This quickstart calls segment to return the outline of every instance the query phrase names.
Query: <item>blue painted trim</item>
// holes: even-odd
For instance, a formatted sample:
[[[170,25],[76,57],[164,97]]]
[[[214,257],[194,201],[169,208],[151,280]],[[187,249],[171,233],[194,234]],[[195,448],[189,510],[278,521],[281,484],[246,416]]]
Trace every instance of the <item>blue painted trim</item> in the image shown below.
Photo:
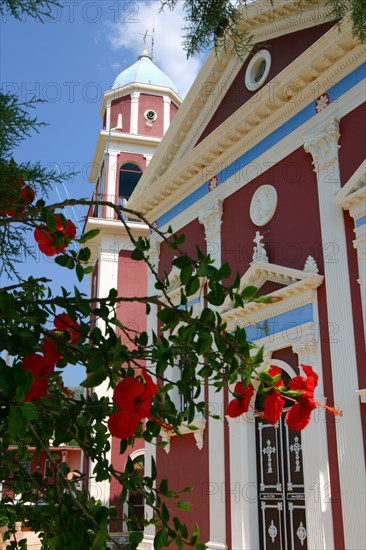
[[[201,302],[201,298],[198,297],[198,298],[193,299],[187,302],[187,303],[184,307],[183,305],[179,306],[178,305],[178,309],[186,309],[193,306],[194,305]]]
[[[261,141],[251,149],[245,153],[224,169],[217,174],[218,182],[218,186],[220,185],[255,159],[285,138],[299,127],[317,115],[315,111],[315,101],[312,101],[309,105],[275,131]],[[160,228],[208,194],[208,180],[196,190],[165,213],[157,221],[159,229]],[[366,77],[366,62],[327,91],[332,103],[338,99]]]
[[[293,344],[301,338],[301,325],[313,321],[313,308],[312,304],[308,304],[295,309],[275,316],[250,326],[246,328],[247,334],[247,339],[252,342],[266,337],[270,337],[283,331],[283,337],[289,344]],[[297,333],[291,338],[286,338],[287,331],[297,327]]]
[[[363,217],[356,220],[355,221],[355,226],[358,227],[362,226],[362,225],[366,224],[366,216],[363,216]]]

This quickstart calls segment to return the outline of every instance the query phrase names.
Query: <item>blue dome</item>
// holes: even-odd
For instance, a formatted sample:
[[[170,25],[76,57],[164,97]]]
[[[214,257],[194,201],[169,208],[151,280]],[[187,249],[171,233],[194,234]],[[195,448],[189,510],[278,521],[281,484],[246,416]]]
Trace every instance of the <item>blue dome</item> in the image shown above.
[[[113,84],[112,89],[118,88],[137,82],[171,88],[173,91],[177,93],[177,88],[171,79],[152,62],[151,58],[146,49],[145,49],[139,57],[137,62],[119,74]]]

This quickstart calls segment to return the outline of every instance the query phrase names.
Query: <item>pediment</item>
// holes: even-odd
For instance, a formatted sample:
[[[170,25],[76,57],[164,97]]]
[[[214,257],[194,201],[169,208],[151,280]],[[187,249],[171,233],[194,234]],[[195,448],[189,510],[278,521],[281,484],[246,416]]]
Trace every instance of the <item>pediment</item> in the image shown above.
[[[306,262],[303,270],[294,269],[289,267],[272,264],[267,261],[253,261],[245,274],[241,277],[240,286],[240,291],[249,286],[256,286],[259,290],[258,295],[266,295],[273,298],[273,302],[279,302],[300,294],[312,289],[315,289],[322,284],[324,277],[318,274],[317,264],[313,258],[309,256]],[[262,308],[273,307],[273,304],[250,302],[244,307],[247,312]],[[223,314],[237,309],[228,295],[219,313]],[[271,292],[265,292],[261,293],[260,289],[266,287],[268,283],[274,283],[278,287]]]
[[[221,103],[225,95],[229,105],[230,99],[229,89],[237,77],[241,80],[240,72],[246,63],[246,58],[239,60],[234,51],[212,51],[160,144],[149,165],[149,170],[143,175],[130,200],[132,207],[146,214],[162,208],[164,202],[169,202],[175,193],[179,193],[181,199],[192,188],[202,184],[202,173],[209,180],[215,173],[211,174],[211,168],[215,163],[226,162],[224,156],[231,155],[238,147],[242,150],[249,145],[241,143],[251,136],[251,145],[262,136],[256,135],[267,123],[270,117],[275,117],[278,111],[289,104],[290,97],[277,94],[275,100],[271,100],[271,94],[259,94],[257,102],[241,101],[234,113],[227,113],[224,121],[212,131],[203,143],[200,139],[216,113],[220,111]],[[285,2],[267,13],[268,2],[261,1],[245,6],[245,16],[242,23],[243,30],[252,33],[254,43],[263,44],[270,40],[315,26],[312,7],[304,8],[301,19],[292,17],[284,18],[284,10],[294,10],[293,2]],[[339,32],[330,30],[317,41],[317,48],[310,47],[304,52],[298,52],[298,57],[280,72],[284,86],[289,78],[294,79],[296,75],[304,89],[315,79],[314,67],[319,65],[318,77],[328,68],[314,61],[317,56],[324,58],[326,49],[334,49],[334,42],[339,41]],[[322,21],[327,21],[325,5],[321,3],[319,7]],[[306,62],[303,58],[310,49],[313,55]],[[263,4],[264,11],[259,14],[258,9]],[[154,220],[158,218],[158,212],[152,214]],[[273,76],[264,85],[269,86]],[[296,70],[291,66],[296,63]]]

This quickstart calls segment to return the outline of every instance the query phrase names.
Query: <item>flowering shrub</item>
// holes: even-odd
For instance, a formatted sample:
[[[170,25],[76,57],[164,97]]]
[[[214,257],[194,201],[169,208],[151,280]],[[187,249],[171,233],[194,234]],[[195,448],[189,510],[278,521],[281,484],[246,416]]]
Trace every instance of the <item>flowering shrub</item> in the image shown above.
[[[48,226],[43,224],[37,227],[34,232],[34,237],[41,252],[48,256],[53,256],[65,252],[66,248],[76,235],[76,228],[74,224],[70,219],[66,219],[62,214],[55,214]]]

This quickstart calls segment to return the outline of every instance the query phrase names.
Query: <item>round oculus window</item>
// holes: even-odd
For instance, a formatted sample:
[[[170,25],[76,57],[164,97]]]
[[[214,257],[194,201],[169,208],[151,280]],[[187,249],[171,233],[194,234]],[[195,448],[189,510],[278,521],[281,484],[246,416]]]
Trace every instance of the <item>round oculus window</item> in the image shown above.
[[[152,122],[156,120],[157,118],[157,113],[153,110],[147,110],[146,112],[145,110],[144,116],[147,121]]]
[[[249,63],[245,75],[245,84],[248,90],[255,91],[261,87],[267,79],[271,66],[271,56],[268,50],[261,50],[255,54]]]

